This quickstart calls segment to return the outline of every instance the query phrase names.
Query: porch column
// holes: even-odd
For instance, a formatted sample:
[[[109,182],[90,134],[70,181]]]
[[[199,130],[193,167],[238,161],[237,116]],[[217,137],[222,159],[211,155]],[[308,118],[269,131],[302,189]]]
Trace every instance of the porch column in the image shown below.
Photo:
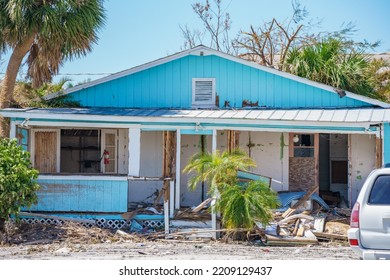
[[[215,153],[217,149],[217,132],[214,128],[213,130],[212,135],[212,154],[216,154]],[[212,224],[212,230],[217,230],[217,214],[214,208],[213,209],[211,214]],[[213,207],[214,207],[218,194],[214,192],[213,197],[214,199],[212,200],[211,205]],[[215,232],[212,232],[212,236],[215,240],[217,237],[217,232],[213,231]]]
[[[176,176],[175,199],[175,209],[179,209],[180,207],[180,187],[181,167],[181,130],[179,129],[177,129],[176,136],[177,137],[176,142]]]
[[[129,160],[128,175],[130,176],[139,177],[140,175],[140,164],[141,142],[141,132],[140,128],[129,128],[129,143],[128,147],[129,153]]]
[[[10,133],[9,138],[11,139],[15,139],[16,137],[16,122],[11,120],[10,125]]]

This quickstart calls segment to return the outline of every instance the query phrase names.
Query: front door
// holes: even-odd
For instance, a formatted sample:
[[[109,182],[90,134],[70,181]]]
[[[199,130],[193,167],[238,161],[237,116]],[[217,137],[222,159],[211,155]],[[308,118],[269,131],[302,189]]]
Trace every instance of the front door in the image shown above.
[[[290,133],[289,146],[289,191],[303,191],[308,189],[315,185],[318,186],[318,162],[319,140],[319,134],[304,134]]]

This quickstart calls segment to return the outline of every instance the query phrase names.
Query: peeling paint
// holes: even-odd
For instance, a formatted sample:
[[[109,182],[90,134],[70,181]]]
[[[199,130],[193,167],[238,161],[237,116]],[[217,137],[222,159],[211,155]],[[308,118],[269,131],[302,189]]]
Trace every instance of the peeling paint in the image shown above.
[[[358,176],[356,176],[357,181],[358,180],[362,180],[362,176],[360,175]]]

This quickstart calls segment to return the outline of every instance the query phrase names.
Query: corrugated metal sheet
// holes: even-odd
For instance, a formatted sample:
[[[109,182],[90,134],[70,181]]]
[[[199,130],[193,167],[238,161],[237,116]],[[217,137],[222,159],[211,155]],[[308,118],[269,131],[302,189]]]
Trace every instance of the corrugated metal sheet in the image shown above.
[[[75,109],[69,108],[55,108],[51,109],[7,109],[0,111],[1,115],[13,117],[26,117],[26,115],[33,116],[42,117],[42,115],[52,115],[52,118],[61,118],[66,119],[66,115],[84,115],[95,116],[141,117],[156,118],[174,118],[197,119],[205,119],[209,120],[218,119],[232,119],[272,121],[288,121],[311,122],[333,122],[338,123],[342,122],[355,123],[368,122],[373,123],[390,122],[390,109],[375,108],[367,109],[316,109],[294,110],[285,110],[281,109],[277,110],[245,109],[239,110],[223,109],[225,110],[213,109],[196,110],[158,109],[151,109],[91,108],[79,108]]]

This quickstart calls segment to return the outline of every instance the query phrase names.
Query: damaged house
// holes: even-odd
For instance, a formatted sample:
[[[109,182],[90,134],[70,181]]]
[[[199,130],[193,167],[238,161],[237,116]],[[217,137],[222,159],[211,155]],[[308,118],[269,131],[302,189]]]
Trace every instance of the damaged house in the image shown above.
[[[180,208],[196,206],[207,198],[207,186],[201,186],[194,192],[187,190],[188,174],[181,172],[191,157],[201,150],[212,151],[239,148],[247,152],[257,162],[257,167],[250,171],[273,179],[270,187],[277,191],[304,191],[318,184],[320,193],[332,197],[334,193],[338,194],[338,202],[350,207],[355,201],[365,179],[372,170],[390,161],[390,104],[352,93],[343,91],[213,50],[202,45],[176,54],[53,94],[47,98],[62,96],[80,103],[81,108],[54,108],[4,109],[0,114],[11,119],[11,137],[16,138],[23,147],[30,152],[33,166],[40,171],[39,181],[41,188],[38,193],[39,202],[28,211],[44,214],[89,219],[119,227],[131,219],[150,225],[169,227]],[[154,208],[155,213],[143,214],[137,210],[140,205],[153,205],[156,201],[164,206],[161,211]]]

